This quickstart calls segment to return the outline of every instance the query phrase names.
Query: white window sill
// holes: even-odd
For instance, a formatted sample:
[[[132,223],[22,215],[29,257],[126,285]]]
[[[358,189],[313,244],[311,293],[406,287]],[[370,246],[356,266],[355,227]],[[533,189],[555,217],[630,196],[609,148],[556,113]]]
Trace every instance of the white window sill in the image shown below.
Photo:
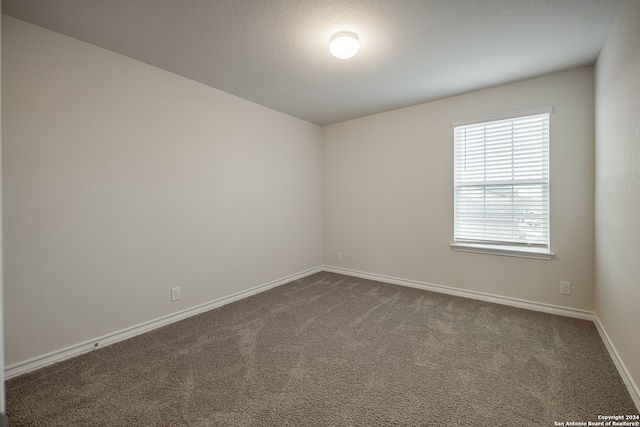
[[[465,243],[452,243],[451,246],[452,250],[456,251],[478,253],[505,256],[546,260],[552,260],[555,254],[546,249],[521,247],[522,246],[494,245],[488,245]]]

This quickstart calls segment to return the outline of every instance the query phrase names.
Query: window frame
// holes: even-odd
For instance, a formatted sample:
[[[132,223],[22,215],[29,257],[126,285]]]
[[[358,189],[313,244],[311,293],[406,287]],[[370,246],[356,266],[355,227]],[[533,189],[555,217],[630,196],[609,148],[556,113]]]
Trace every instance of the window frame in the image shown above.
[[[548,221],[547,225],[548,239],[546,245],[535,244],[531,245],[515,243],[503,241],[491,241],[455,240],[456,212],[454,206],[454,237],[453,241],[450,245],[453,251],[467,252],[535,259],[549,260],[553,259],[555,255],[551,250],[551,241],[550,206],[549,207]],[[514,111],[509,113],[486,116],[469,119],[453,121],[451,126],[454,130],[454,143],[455,141],[455,128],[463,126],[483,124],[497,121],[515,119],[538,115],[549,114],[549,135],[551,131],[551,115],[554,109],[550,106],[529,109]],[[456,181],[455,174],[456,154],[454,151],[454,205],[455,203]],[[547,174],[547,201],[549,204],[550,192],[550,181],[549,174]],[[550,165],[550,148],[547,152],[547,161]]]

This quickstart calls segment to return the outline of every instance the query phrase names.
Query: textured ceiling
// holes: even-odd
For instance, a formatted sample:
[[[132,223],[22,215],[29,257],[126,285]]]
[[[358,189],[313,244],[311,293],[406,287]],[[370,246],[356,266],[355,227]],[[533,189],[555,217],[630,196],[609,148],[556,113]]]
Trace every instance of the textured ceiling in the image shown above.
[[[228,0],[3,0],[3,13],[125,55],[263,105],[320,125],[328,124],[545,74],[593,64],[624,0]],[[361,51],[351,60],[334,59],[327,51],[331,35],[340,30],[352,30],[360,36]]]

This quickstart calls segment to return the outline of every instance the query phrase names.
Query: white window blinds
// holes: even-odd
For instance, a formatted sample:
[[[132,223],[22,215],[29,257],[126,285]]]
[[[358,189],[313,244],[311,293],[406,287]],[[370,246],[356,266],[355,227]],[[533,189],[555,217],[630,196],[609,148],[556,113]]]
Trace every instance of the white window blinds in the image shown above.
[[[460,243],[495,245],[526,246],[536,248],[549,248],[549,119],[550,107],[548,112],[500,120],[454,126],[455,151],[454,178],[454,241]]]

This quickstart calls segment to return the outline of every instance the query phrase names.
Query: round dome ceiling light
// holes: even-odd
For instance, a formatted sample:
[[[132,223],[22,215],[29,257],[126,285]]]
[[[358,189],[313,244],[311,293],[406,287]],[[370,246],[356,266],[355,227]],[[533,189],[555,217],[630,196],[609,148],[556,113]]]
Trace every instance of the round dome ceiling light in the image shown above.
[[[354,56],[359,51],[359,40],[357,34],[349,31],[342,31],[333,35],[330,40],[329,50],[334,57],[341,59],[348,59]]]

